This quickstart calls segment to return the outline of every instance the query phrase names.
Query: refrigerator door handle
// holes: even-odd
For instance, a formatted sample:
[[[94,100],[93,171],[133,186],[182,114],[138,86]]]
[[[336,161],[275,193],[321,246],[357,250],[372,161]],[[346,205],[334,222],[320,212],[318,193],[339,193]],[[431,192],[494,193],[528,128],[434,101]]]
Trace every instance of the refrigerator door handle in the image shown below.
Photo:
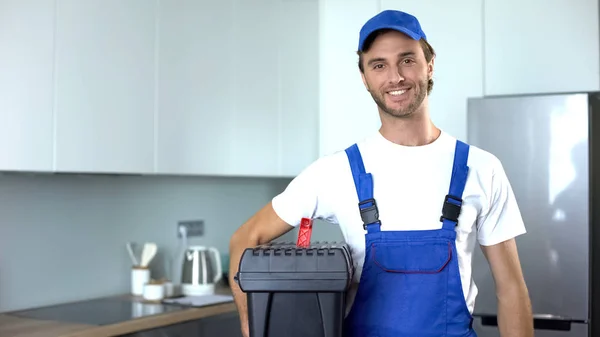
[[[571,323],[587,323],[584,321],[578,321],[558,316],[546,314],[534,314],[534,329],[537,330],[569,331],[571,330]],[[481,318],[481,326],[498,326],[497,316],[493,315],[475,315]]]

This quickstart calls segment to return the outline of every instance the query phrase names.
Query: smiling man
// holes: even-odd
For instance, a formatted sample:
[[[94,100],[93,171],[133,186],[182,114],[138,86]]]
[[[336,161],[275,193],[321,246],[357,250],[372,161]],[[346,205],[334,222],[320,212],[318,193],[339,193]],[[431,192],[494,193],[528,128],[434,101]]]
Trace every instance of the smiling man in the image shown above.
[[[433,87],[435,53],[415,16],[399,11],[383,11],[365,23],[359,34],[358,50],[360,71],[364,85],[377,105],[382,127],[372,135],[342,151],[318,159],[293,180],[286,189],[238,229],[230,241],[231,277],[235,275],[241,254],[245,248],[268,242],[284,234],[300,223],[302,217],[323,219],[339,225],[346,241],[351,248],[356,270],[354,287],[350,289],[344,336],[351,337],[377,336],[382,337],[473,337],[472,316],[477,290],[471,276],[471,258],[477,242],[489,262],[496,286],[501,337],[533,337],[532,317],[528,292],[524,281],[514,238],[526,232],[511,186],[500,162],[494,155],[458,140],[435,126],[430,117],[428,99]],[[231,278],[245,336],[247,332],[246,298]]]
[[[361,72],[364,84],[378,106],[379,110],[393,118],[409,117],[419,108],[428,108],[422,104],[433,88],[433,68],[434,50],[425,39],[417,39],[418,43],[411,38],[407,40],[404,34],[390,28],[380,28],[366,36],[359,47],[359,68]],[[396,64],[399,60],[398,70],[390,75],[397,78],[390,78],[388,62]],[[364,56],[372,46],[377,38],[376,50],[371,50],[366,61]],[[421,53],[424,58],[425,62],[415,62]],[[386,95],[391,103],[398,103],[394,106],[386,104]],[[369,27],[365,26],[362,32],[369,32]],[[409,104],[399,104],[410,99]],[[413,90],[407,93],[412,86]]]

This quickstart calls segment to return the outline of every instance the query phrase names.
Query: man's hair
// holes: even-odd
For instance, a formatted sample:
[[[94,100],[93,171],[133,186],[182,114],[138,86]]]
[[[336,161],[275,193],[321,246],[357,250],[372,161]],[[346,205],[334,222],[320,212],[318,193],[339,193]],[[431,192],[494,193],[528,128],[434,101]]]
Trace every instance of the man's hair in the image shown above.
[[[376,37],[393,30],[389,29],[382,29],[375,32],[368,37],[365,41],[363,51],[358,51],[357,53],[359,57],[358,64],[361,73],[364,73],[363,58],[363,53],[367,52],[370,48]],[[435,55],[435,52],[432,46],[424,39],[420,39],[419,42],[421,46],[424,53],[425,58],[428,64],[432,60]],[[429,94],[433,87],[433,79],[429,79],[428,82],[427,93]]]

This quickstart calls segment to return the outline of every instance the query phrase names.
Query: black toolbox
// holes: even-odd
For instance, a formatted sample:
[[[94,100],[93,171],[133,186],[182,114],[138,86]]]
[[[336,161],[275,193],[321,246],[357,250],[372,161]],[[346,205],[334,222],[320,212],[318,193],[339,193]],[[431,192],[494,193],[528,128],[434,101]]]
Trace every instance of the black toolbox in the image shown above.
[[[350,286],[354,272],[352,260],[348,246],[344,243],[313,242],[307,247],[300,248],[293,243],[272,243],[246,249],[241,258],[236,280],[242,290],[247,296],[250,337],[308,337],[341,337],[346,304],[346,292]]]

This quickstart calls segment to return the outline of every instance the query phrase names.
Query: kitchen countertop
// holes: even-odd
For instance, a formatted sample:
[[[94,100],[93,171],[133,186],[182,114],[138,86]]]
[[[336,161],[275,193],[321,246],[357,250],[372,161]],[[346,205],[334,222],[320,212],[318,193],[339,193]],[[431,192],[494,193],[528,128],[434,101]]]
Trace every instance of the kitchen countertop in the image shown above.
[[[24,317],[17,312],[0,314],[0,336],[5,337],[100,337],[117,336],[194,320],[236,311],[236,307],[233,301],[204,307],[185,307],[152,315],[144,316],[110,324],[102,325],[77,323],[28,317]],[[132,302],[132,304],[139,303],[151,303],[140,298],[127,295],[102,298]],[[230,288],[221,288],[216,292],[220,294],[231,294]]]

